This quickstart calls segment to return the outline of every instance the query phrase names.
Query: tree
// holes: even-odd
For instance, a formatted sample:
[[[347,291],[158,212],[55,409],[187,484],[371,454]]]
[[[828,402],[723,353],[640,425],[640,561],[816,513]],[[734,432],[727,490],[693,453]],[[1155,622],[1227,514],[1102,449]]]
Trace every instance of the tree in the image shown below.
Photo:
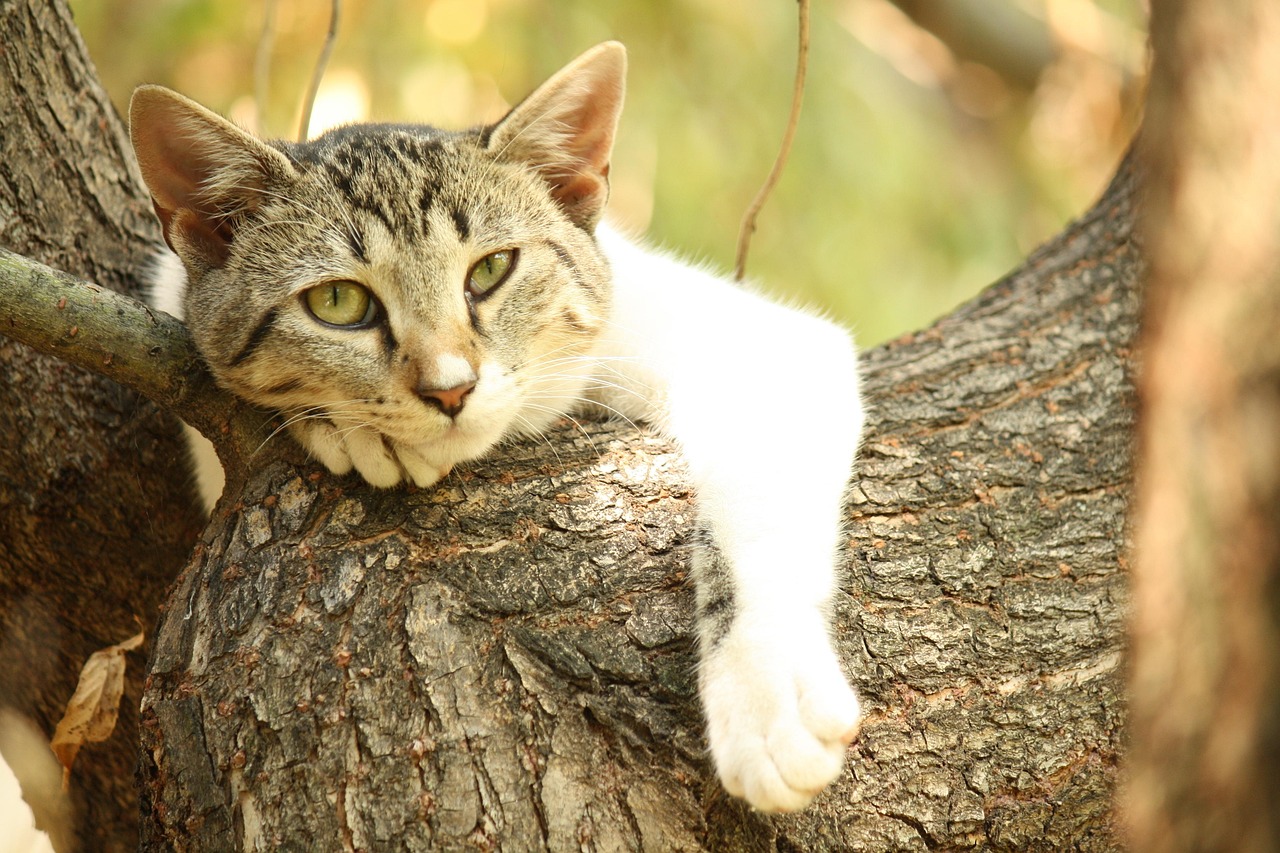
[[[14,344],[5,344],[4,429],[29,443],[1,451],[0,695],[50,732],[87,651],[119,641],[159,614],[144,685],[132,679],[120,728],[109,744],[85,750],[72,776],[76,835],[84,849],[128,850],[135,845],[128,767],[139,742],[142,849],[277,848],[302,837],[325,848],[868,849],[1106,850],[1117,846],[1111,802],[1122,745],[1126,526],[1135,402],[1132,374],[1143,260],[1132,234],[1139,169],[1127,159],[1097,206],[988,291],[928,329],[866,353],[866,388],[873,415],[851,503],[847,580],[837,607],[840,649],[870,711],[845,775],[809,812],[766,819],[719,792],[703,753],[692,673],[691,591],[685,587],[692,497],[671,446],[618,424],[565,428],[546,445],[516,445],[427,491],[378,492],[307,465],[280,440],[259,451],[202,534],[183,497],[175,424],[138,396]],[[3,7],[1,200],[14,214],[2,237],[10,248],[126,293],[155,230],[118,121],[98,89],[62,6],[15,0]],[[0,329],[70,356],[88,346],[76,322],[34,329],[0,302]],[[227,444],[232,464],[259,445],[240,432]],[[32,278],[7,261],[2,292]],[[182,391],[156,395],[182,409]]]
[[[1218,4],[1166,3],[1151,25],[1158,48],[1143,143],[1152,174],[1143,231],[1151,256],[1150,299],[1145,309],[1141,488],[1136,509],[1137,553],[1134,576],[1132,774],[1124,802],[1130,817],[1134,850],[1267,851],[1280,847],[1280,656],[1280,460],[1275,451],[1280,430],[1280,238],[1280,136],[1274,111],[1260,107],[1280,97],[1280,64],[1272,49],[1280,35],[1280,16],[1266,3],[1236,2]]]

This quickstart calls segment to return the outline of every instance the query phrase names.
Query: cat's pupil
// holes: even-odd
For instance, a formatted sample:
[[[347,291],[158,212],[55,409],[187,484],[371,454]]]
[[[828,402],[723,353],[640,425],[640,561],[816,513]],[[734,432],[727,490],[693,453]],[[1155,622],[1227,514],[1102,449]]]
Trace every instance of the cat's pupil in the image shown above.
[[[375,317],[376,305],[367,289],[358,283],[350,281],[327,282],[311,288],[304,292],[304,304],[313,317],[325,324],[348,327],[365,325]]]
[[[483,257],[472,267],[468,277],[467,288],[471,295],[478,299],[487,295],[507,279],[514,267],[517,253],[514,248],[491,253]]]

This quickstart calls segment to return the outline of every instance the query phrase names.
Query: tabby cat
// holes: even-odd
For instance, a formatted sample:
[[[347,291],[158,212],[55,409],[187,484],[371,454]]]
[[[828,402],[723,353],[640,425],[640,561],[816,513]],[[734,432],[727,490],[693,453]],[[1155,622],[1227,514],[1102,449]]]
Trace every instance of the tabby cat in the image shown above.
[[[218,382],[247,400],[282,411],[295,438],[334,474],[354,471],[378,488],[409,481],[425,488],[506,438],[535,434],[568,413],[592,410],[647,422],[679,442],[695,482],[701,523],[716,547],[695,560],[701,692],[713,761],[726,789],[765,811],[799,810],[840,773],[846,745],[857,733],[860,710],[829,640],[829,612],[844,495],[862,423],[854,347],[845,331],[810,314],[779,306],[706,271],[644,248],[599,224],[608,194],[609,158],[624,94],[625,50],[607,42],[580,56],[492,126],[460,132],[408,125],[360,124],[339,128],[306,143],[262,141],[182,96],[158,86],[140,86],[131,102],[131,136],[167,242],[177,257],[159,266],[156,304],[184,318]]]

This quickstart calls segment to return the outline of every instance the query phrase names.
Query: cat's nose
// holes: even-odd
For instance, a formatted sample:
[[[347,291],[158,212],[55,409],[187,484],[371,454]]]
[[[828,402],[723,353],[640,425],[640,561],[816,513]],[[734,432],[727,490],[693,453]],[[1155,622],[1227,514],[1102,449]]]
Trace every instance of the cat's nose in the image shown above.
[[[456,417],[463,409],[466,399],[475,387],[475,381],[469,381],[447,389],[433,388],[420,382],[416,390],[419,397],[427,404],[434,407],[451,418]]]

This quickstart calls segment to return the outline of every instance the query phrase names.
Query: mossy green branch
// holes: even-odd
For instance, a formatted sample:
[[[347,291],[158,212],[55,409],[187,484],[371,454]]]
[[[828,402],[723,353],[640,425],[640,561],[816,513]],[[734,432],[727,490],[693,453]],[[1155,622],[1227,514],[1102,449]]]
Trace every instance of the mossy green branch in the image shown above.
[[[213,441],[226,467],[237,469],[260,448],[270,433],[270,416],[249,406],[218,386],[200,358],[184,323],[129,297],[58,271],[25,257],[0,249],[0,335],[107,377],[139,393],[186,421]]]

